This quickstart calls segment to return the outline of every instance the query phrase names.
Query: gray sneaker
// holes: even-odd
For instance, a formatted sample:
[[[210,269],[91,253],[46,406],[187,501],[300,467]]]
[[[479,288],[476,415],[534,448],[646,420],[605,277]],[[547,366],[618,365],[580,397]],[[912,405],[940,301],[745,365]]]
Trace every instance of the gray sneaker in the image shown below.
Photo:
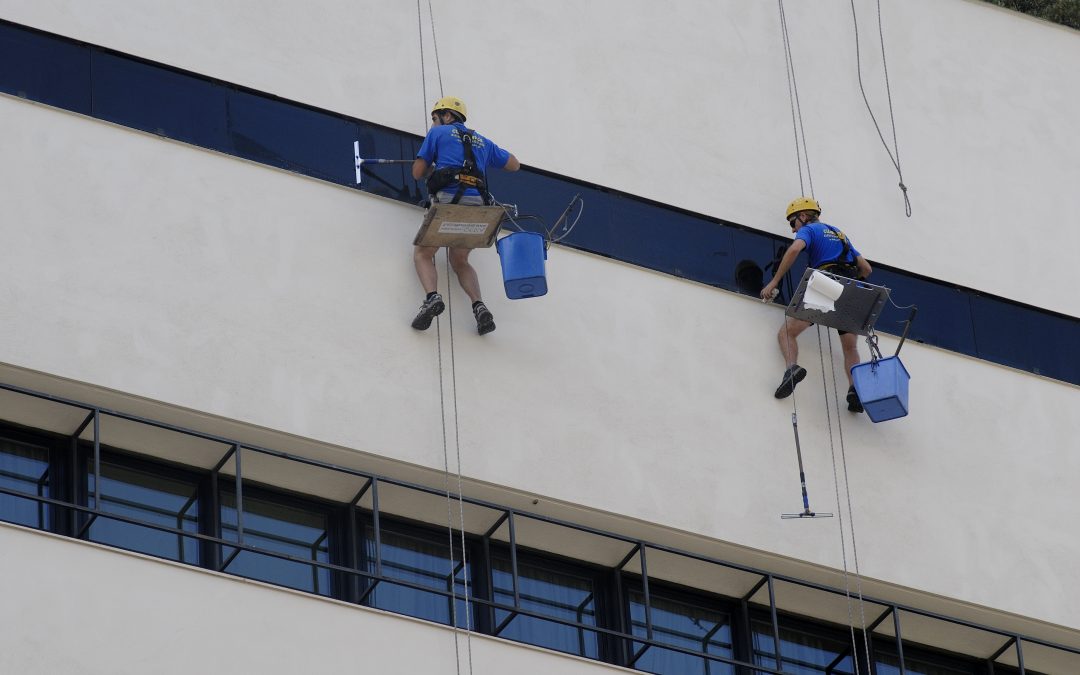
[[[474,314],[477,324],[477,330],[479,335],[484,335],[494,331],[496,327],[494,320],[493,315],[483,302],[480,302],[473,307]]]
[[[786,398],[792,394],[796,385],[806,377],[807,371],[796,364],[786,370],[781,383],[774,393],[775,398],[780,399]]]
[[[429,328],[433,319],[444,311],[445,305],[440,294],[435,293],[421,305],[420,310],[410,325],[415,329],[423,331]]]

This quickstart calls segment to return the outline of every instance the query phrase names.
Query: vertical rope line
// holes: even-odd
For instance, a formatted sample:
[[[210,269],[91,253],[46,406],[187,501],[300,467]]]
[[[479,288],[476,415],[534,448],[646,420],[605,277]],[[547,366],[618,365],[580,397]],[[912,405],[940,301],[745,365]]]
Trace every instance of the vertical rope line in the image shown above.
[[[432,39],[433,43],[439,84],[440,98],[445,96],[443,88],[443,82],[436,35],[434,18],[431,0],[428,0],[428,5]]]
[[[898,175],[900,188],[902,192],[905,204],[905,213],[907,217],[911,217],[911,206],[907,186],[905,185],[899,160],[898,144],[896,144],[896,135],[894,115],[891,96],[891,89],[888,78],[882,27],[880,7],[880,0],[877,1],[879,33],[881,40],[886,86],[888,96],[893,136],[896,147],[896,154],[890,149],[868,100],[863,82],[861,70],[861,53],[859,31],[856,10],[854,0],[850,0],[854,29],[858,83],[862,97],[880,139]]]
[[[800,186],[800,194],[805,194],[802,170],[802,161],[799,144],[799,134],[797,125],[792,82],[793,78],[790,49],[786,20],[783,4],[783,0],[778,0],[779,11],[781,26],[781,35],[784,46],[785,62],[785,69],[787,77],[789,96],[789,103],[791,110],[797,164]]]
[[[790,83],[789,98],[793,97],[794,109],[797,113],[799,132],[796,136],[796,145],[798,150],[799,137],[801,136],[802,148],[802,156],[806,164],[807,176],[811,197],[815,197],[807,143],[801,108],[801,103],[798,91],[793,52],[790,45],[789,32],[787,28],[786,15],[783,7],[782,0],[779,0],[780,4],[782,31],[785,44],[785,53],[790,73]],[[800,169],[800,183],[802,189],[801,176],[801,166]]]
[[[858,559],[853,507],[846,457],[846,452],[840,410],[839,389],[836,385],[837,378],[835,366],[835,360],[832,356],[832,349],[831,334],[829,334],[829,349],[832,362],[832,374],[834,386],[834,400],[837,413],[838,432],[841,454],[841,462],[844,478],[845,489],[848,511],[848,526],[850,531],[852,544],[859,612],[868,673],[872,672],[869,659],[869,644],[866,632],[866,621],[863,594],[861,584],[861,574]]]
[[[446,247],[447,274],[448,283],[447,304],[447,315],[449,326],[451,365],[451,376],[457,473],[457,486],[460,533],[461,555],[462,559],[465,602],[466,636],[466,650],[470,675],[473,671],[471,643],[471,603],[465,533],[465,522],[463,500],[463,487],[461,449],[459,427],[458,400],[456,384],[456,360],[454,342],[452,295],[449,291],[450,266],[450,249]]]
[[[419,39],[420,57],[420,65],[422,89],[422,110],[427,111],[428,102],[426,90],[426,76],[424,50],[423,28],[421,6],[421,1],[417,0],[417,11]],[[430,127],[430,115],[425,114],[424,128],[426,132]]]
[[[841,504],[839,480],[831,419],[831,414],[828,402],[828,391],[827,384],[823,376],[823,390],[825,399],[831,459],[842,553],[842,560],[846,603],[847,607],[852,650],[852,662],[854,666],[855,675],[859,675],[859,669],[856,637],[854,633],[854,618],[850,588],[850,576],[847,562],[846,539],[844,528],[844,517]],[[821,334],[821,326],[817,324],[816,328],[819,346],[819,356],[821,363],[822,372],[824,375],[824,349]],[[830,358],[835,390],[835,362],[832,355],[831,333],[828,338]],[[837,402],[837,415],[839,423],[839,406]],[[867,670],[868,675],[873,671]]]
[[[458,630],[456,599],[456,561],[454,553],[454,541],[452,517],[452,499],[450,489],[449,477],[450,473],[449,469],[448,436],[446,426],[446,418],[442,350],[441,320],[436,316],[436,326],[439,379],[440,407],[440,415],[442,430],[442,441],[444,461],[444,490],[446,494],[450,568],[449,583],[451,595],[450,617],[454,636],[455,660],[456,674],[460,675],[460,652]],[[447,278],[449,281],[449,269],[447,269]]]

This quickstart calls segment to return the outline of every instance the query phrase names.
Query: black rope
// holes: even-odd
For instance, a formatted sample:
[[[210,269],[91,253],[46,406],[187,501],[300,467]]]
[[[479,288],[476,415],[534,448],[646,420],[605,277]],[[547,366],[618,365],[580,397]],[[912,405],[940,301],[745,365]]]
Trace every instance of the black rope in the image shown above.
[[[911,218],[912,210],[907,187],[903,178],[900,162],[894,113],[886,60],[882,25],[880,0],[877,0],[877,8],[879,36],[881,42],[883,62],[888,101],[894,144],[894,149],[890,149],[870,104],[864,87],[861,70],[861,55],[858,23],[854,0],[850,0],[854,27],[858,81],[862,97],[881,141],[899,177],[899,187],[903,195],[906,216]]]

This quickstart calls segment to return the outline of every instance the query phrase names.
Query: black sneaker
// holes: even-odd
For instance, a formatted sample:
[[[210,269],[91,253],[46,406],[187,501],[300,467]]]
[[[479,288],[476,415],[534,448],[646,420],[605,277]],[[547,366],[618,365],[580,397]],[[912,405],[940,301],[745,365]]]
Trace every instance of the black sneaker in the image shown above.
[[[864,409],[862,405],[857,392],[853,386],[850,386],[846,398],[849,412],[858,413],[864,412]]]
[[[796,385],[804,379],[807,373],[805,369],[796,364],[786,370],[780,385],[776,390],[774,396],[778,399],[782,399],[791,395]]]
[[[425,300],[421,306],[419,312],[412,322],[411,326],[415,329],[423,331],[429,328],[433,319],[444,311],[445,305],[440,294],[434,293],[431,297]]]
[[[496,327],[493,315],[483,302],[477,302],[473,308],[474,314],[477,324],[477,330],[479,335],[484,335],[494,331]]]

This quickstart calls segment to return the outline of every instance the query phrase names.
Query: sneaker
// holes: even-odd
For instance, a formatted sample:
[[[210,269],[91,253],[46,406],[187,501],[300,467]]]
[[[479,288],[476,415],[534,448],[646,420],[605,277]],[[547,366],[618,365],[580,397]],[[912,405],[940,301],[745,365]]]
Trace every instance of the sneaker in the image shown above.
[[[479,335],[485,335],[495,330],[496,328],[493,315],[483,302],[479,302],[473,306],[474,315],[477,323],[477,330]]]
[[[445,305],[440,294],[436,293],[423,302],[418,313],[412,322],[411,326],[415,329],[423,331],[429,328],[433,319],[444,311]]]
[[[857,392],[853,386],[850,386],[846,398],[848,405],[848,410],[854,413],[858,413],[865,412]]]
[[[774,396],[778,399],[782,399],[788,397],[793,393],[795,386],[805,378],[807,371],[796,364],[787,369],[784,374],[780,385],[776,390]]]

